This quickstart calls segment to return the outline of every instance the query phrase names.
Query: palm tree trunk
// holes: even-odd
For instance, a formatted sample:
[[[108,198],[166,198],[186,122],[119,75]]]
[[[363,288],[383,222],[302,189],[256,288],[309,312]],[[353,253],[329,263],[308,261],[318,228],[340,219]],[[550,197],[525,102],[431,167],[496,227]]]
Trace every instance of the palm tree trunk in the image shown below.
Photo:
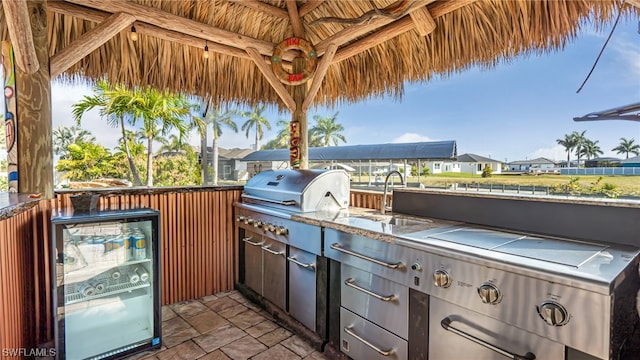
[[[120,122],[122,133],[122,138],[124,143],[125,151],[134,182],[136,186],[142,186],[142,182],[132,157],[131,154],[127,138],[126,137],[124,122],[123,116],[120,117]]]
[[[152,167],[153,159],[153,154],[152,150],[153,138],[151,135],[148,139],[148,148],[147,169],[147,179],[146,186],[150,187],[153,186],[153,171]]]
[[[216,134],[214,132],[212,141],[213,157],[212,161],[213,163],[212,165],[213,169],[213,185],[218,185],[218,155],[219,157],[217,138]]]
[[[205,128],[205,134],[201,136],[201,163],[202,171],[201,169],[202,181],[202,185],[208,185],[210,180],[209,171],[208,153],[207,144],[207,134]]]
[[[256,125],[255,142],[255,149],[253,150],[257,151],[259,150],[258,147],[258,126]]]

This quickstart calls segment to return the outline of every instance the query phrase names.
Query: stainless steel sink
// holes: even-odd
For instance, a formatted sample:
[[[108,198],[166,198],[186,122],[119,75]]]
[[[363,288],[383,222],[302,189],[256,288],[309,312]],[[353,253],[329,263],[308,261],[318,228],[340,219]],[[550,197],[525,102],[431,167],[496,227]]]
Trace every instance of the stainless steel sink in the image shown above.
[[[417,219],[399,215],[392,215],[372,214],[370,215],[363,215],[355,216],[356,218],[360,218],[391,225],[400,226],[408,226],[423,225],[428,224],[433,222],[428,219]]]

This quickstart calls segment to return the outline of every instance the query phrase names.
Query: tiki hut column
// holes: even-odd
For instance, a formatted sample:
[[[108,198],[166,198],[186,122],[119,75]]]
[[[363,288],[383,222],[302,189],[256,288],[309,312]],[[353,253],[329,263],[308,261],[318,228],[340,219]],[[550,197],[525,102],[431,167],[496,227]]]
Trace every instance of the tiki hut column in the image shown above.
[[[52,128],[51,109],[51,94],[47,30],[46,1],[26,1],[28,16],[27,22],[22,22],[21,27],[30,26],[36,58],[29,60],[30,64],[39,63],[39,67],[31,73],[24,72],[29,70],[21,69],[19,61],[15,74],[16,78],[17,112],[18,174],[18,191],[22,193],[41,193],[43,198],[53,198]],[[19,48],[24,48],[24,44],[17,44],[12,36],[12,41],[17,54]]]
[[[296,107],[292,114],[292,118],[290,126],[290,163],[292,168],[297,169],[309,169],[308,158],[308,132],[307,111],[302,106],[307,94],[307,84],[303,83],[294,87],[293,92],[293,97],[296,104]],[[293,73],[301,73],[305,67],[305,58],[301,57],[296,57],[293,61]]]

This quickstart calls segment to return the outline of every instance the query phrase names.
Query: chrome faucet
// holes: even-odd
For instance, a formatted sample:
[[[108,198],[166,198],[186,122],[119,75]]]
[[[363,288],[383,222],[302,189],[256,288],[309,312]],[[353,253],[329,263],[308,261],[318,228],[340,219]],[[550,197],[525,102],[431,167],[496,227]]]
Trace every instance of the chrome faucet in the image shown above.
[[[397,174],[399,176],[401,185],[404,185],[402,174],[398,171],[396,170],[392,170],[387,174],[384,185],[384,191],[382,200],[381,205],[381,214],[383,214],[384,215],[387,210],[391,210],[391,207],[387,208],[387,193],[389,180],[393,174]]]

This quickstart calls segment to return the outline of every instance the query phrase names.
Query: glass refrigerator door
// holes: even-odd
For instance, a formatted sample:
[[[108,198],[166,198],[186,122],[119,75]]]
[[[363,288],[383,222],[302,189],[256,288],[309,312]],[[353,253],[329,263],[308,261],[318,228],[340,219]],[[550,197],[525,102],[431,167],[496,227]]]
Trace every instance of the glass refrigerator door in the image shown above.
[[[143,344],[159,342],[159,338],[154,338],[154,314],[154,258],[152,242],[154,234],[152,220],[135,221],[127,218],[127,221],[115,221],[91,223],[63,224],[56,227],[56,267],[58,295],[58,341],[64,341],[64,356],[68,359],[105,358],[127,351]]]

